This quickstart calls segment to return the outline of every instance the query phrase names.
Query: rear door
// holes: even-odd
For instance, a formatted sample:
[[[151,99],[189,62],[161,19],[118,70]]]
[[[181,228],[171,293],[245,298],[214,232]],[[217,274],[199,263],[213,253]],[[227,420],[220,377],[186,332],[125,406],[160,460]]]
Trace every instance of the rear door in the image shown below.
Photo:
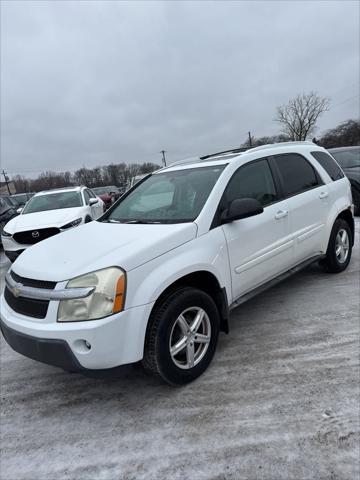
[[[227,242],[232,280],[233,298],[237,298],[289,268],[292,264],[293,259],[292,242],[289,237],[290,232],[287,200],[280,199],[273,174],[267,158],[263,158],[241,166],[234,174],[227,185],[220,206],[220,211],[226,209],[233,200],[239,198],[255,198],[263,205],[264,210],[262,214],[221,225]]]
[[[296,264],[307,259],[320,253],[324,244],[325,225],[329,206],[329,193],[327,185],[323,183],[319,175],[311,163],[303,156],[297,153],[288,153],[272,156],[272,161],[277,169],[280,177],[283,197],[287,200],[291,219],[290,227],[294,244],[294,258]]]

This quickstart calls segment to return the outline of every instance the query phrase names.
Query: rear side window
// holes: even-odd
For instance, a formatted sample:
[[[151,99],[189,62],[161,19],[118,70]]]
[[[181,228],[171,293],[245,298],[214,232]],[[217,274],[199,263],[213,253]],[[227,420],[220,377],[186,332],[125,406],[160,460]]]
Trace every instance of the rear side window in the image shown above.
[[[298,154],[292,153],[287,154],[273,156],[280,173],[282,180],[283,188],[285,196],[291,196],[306,191],[319,185],[318,178],[313,167],[305,158]]]
[[[253,198],[259,201],[264,206],[265,206],[275,201],[277,197],[275,186],[270,168],[266,159],[253,162],[239,168],[235,173],[229,182],[224,195],[223,202],[227,204],[225,207],[232,201],[236,199],[247,198]]]
[[[344,177],[344,175],[341,169],[334,159],[328,154],[324,152],[316,151],[315,152],[311,152],[312,156],[316,159],[325,170],[331,178],[334,181],[340,179]]]

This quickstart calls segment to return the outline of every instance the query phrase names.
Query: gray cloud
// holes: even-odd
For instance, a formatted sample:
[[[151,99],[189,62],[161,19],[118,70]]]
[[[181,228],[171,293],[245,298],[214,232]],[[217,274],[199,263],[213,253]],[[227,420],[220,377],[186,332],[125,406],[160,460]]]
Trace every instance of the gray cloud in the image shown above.
[[[277,133],[279,127],[273,120],[275,108],[299,92],[313,90],[332,98],[332,108],[319,122],[319,131],[329,128],[341,121],[359,116],[359,3],[350,1],[274,2],[143,2],[31,2],[2,2],[1,31],[1,153],[2,167],[13,173],[35,174],[44,169],[62,170],[121,161],[160,161],[159,149],[166,148],[170,160],[238,145],[244,141],[248,130],[259,136]]]

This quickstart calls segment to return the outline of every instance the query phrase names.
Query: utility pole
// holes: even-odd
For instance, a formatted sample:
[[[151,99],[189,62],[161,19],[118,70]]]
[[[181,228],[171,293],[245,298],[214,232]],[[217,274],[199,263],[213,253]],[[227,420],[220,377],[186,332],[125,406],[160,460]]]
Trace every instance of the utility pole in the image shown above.
[[[9,179],[5,171],[4,170],[3,168],[2,174],[4,177],[7,187],[7,189],[10,196],[11,194],[9,185],[8,181],[9,183]]]
[[[251,133],[249,130],[248,134],[249,138],[249,146],[251,149],[252,145],[252,142]]]
[[[162,153],[162,160],[164,164],[165,168],[166,166],[166,160],[165,155],[166,151],[165,150],[161,150],[160,153]]]

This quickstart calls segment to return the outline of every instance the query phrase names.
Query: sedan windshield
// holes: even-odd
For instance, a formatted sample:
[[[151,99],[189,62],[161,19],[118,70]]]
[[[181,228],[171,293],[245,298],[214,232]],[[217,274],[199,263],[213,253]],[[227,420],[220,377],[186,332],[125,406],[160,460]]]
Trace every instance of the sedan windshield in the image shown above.
[[[360,147],[356,148],[352,148],[347,150],[346,149],[337,151],[330,151],[330,152],[340,165],[343,168],[348,168],[359,167],[360,165]]]
[[[225,166],[220,165],[208,167],[191,168],[154,174],[141,183],[122,200],[116,206],[103,220],[110,222],[133,223],[174,223],[191,222],[199,215],[211,191]]]
[[[25,204],[28,200],[28,198],[27,194],[19,194],[17,195],[13,195],[11,198],[14,203],[18,206]]]
[[[65,192],[51,193],[32,197],[28,203],[25,207],[22,213],[25,214],[39,212],[44,211],[61,209],[78,207],[82,206],[82,201],[80,192],[71,191],[69,192]]]

